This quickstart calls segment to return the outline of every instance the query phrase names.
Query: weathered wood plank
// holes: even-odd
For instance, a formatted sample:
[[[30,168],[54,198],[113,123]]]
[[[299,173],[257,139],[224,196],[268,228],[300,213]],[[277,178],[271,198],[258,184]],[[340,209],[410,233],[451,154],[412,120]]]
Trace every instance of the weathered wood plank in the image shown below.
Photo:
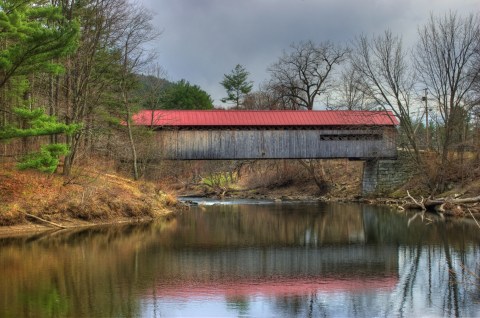
[[[351,158],[358,159],[381,158],[396,158],[395,130],[387,128],[383,130],[373,129],[341,130],[337,129],[327,130],[232,130],[161,130],[157,131],[158,146],[163,148],[158,151],[158,158],[194,160],[199,159],[266,159],[299,158],[309,159],[318,158]]]

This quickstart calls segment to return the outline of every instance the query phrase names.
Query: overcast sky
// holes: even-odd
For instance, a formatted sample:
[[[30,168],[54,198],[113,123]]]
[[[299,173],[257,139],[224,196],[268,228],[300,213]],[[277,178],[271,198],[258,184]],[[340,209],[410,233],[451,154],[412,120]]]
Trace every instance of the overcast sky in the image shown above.
[[[250,80],[254,81],[254,89],[269,77],[266,69],[282,55],[283,50],[288,50],[291,43],[309,40],[316,42],[329,41],[348,44],[356,35],[363,34],[369,35],[378,34],[388,29],[402,36],[406,45],[415,42],[418,26],[425,24],[431,13],[435,15],[444,14],[451,10],[463,15],[480,12],[480,0],[137,0],[150,10],[154,16],[153,23],[156,29],[163,32],[153,45],[158,54],[158,62],[167,72],[169,80],[174,81],[185,79],[205,90],[214,100],[214,105],[221,105],[220,99],[226,96],[224,88],[218,83],[223,79],[223,75],[230,72],[237,64],[242,64],[250,73]]]

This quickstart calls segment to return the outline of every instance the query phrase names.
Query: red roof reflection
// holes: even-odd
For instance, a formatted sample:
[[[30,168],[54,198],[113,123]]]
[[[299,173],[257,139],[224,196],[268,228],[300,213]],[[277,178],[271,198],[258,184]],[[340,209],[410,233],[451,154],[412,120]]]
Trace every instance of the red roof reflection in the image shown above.
[[[378,277],[374,278],[335,279],[323,278],[307,278],[295,279],[295,278],[276,280],[263,281],[259,280],[251,281],[247,280],[235,281],[205,282],[184,282],[180,284],[171,284],[167,283],[157,287],[156,292],[156,296],[164,297],[187,298],[192,298],[206,296],[217,296],[222,295],[227,297],[240,296],[274,296],[297,295],[305,295],[313,293],[330,293],[341,292],[354,293],[384,290],[389,291],[393,290],[398,281],[397,277]]]

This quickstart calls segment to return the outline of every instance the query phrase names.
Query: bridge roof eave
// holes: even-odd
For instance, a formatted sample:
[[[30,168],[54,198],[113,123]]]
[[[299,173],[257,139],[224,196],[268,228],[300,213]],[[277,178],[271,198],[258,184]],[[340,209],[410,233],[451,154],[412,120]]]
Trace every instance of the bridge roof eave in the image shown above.
[[[234,126],[230,125],[177,125],[179,126],[171,125],[165,125],[161,126],[154,126],[153,128],[156,130],[357,130],[366,129],[371,130],[388,128],[386,129],[395,129],[395,126],[383,125],[370,126],[366,125],[348,126],[335,125],[327,126],[329,125],[308,126],[304,125],[279,126],[271,125],[273,126],[263,125],[264,126],[256,125],[249,125],[251,126],[243,125]]]
[[[399,123],[395,116],[390,112],[370,111],[227,111],[171,110],[143,110],[133,116],[133,122],[137,125],[142,126],[165,127],[193,127],[197,128],[204,127],[253,127],[257,128],[262,127],[327,127],[338,126],[342,127],[373,126],[397,126]]]

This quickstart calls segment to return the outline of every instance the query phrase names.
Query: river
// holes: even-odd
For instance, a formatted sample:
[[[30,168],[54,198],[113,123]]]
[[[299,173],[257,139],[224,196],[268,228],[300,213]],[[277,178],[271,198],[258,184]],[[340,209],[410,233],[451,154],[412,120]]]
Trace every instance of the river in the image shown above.
[[[480,263],[480,228],[472,221],[449,220],[443,221],[430,216],[423,219],[412,213],[402,213],[383,207],[355,204],[305,202],[301,203],[277,203],[265,201],[217,201],[207,200],[174,218],[149,223],[98,227],[0,239],[0,317],[399,317],[480,316]]]

